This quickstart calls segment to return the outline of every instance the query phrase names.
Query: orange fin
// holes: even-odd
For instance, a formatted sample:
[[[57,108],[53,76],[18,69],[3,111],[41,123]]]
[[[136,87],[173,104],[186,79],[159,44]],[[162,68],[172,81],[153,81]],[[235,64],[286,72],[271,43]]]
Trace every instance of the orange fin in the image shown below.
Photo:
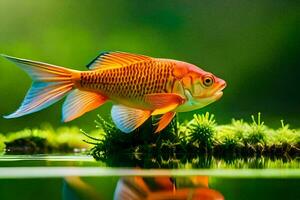
[[[98,107],[104,103],[108,99],[97,93],[87,91],[83,91],[76,89],[75,89],[68,95],[63,105],[63,121],[66,122],[70,121],[77,118],[81,116],[85,113],[97,108]]]
[[[16,64],[23,70],[36,82],[49,82],[66,81],[70,81],[73,73],[78,73],[79,71],[74,70],[46,63],[19,58],[1,54],[1,56],[2,56]]]
[[[177,94],[173,93],[158,93],[154,94],[150,94],[146,95],[145,100],[147,102],[151,104],[154,108],[154,110],[151,115],[157,115],[166,113],[173,110],[177,107],[185,102],[185,99],[181,96]]]
[[[194,176],[190,177],[191,182],[195,185],[201,185],[205,187],[208,187],[209,185],[209,177],[207,176]]]
[[[106,68],[104,69],[113,68],[117,68],[128,65],[134,63],[149,60],[153,59],[152,58],[147,56],[129,53],[124,52],[120,52],[116,51],[117,52],[106,52],[102,53],[98,56],[90,63],[87,65],[88,69],[93,70],[95,70],[101,68],[101,69]]]
[[[130,133],[144,123],[151,115],[151,111],[147,110],[142,110],[128,107],[121,105],[114,105],[112,108],[111,112],[112,118],[113,121],[120,130],[125,133]]]
[[[149,193],[151,192],[149,188],[142,177],[140,176],[134,176],[133,179],[133,183],[139,187],[139,188],[148,193]]]
[[[177,112],[168,112],[164,114],[160,119],[158,123],[158,127],[156,128],[155,133],[162,131],[172,120],[174,117],[176,113]]]
[[[173,183],[171,180],[171,177],[169,176],[158,176],[153,178],[155,183],[159,188],[163,188],[163,190],[172,191],[173,189],[174,184]]]
[[[73,89],[74,84],[71,77],[79,72],[77,71],[45,63],[24,59],[14,57],[5,55],[2,56],[16,64],[28,74],[32,78],[33,82],[31,87],[27,93],[20,107],[13,113],[9,115],[3,116],[6,118],[14,118],[23,116],[32,113],[39,111],[48,107],[63,98],[67,93]]]
[[[32,86],[28,92],[27,93],[20,107],[13,113],[9,115],[4,116],[4,118],[14,118],[29,114],[35,112],[36,112],[48,107],[63,98],[66,94],[68,92],[72,90],[73,84],[68,82],[64,83],[48,82],[33,82]]]

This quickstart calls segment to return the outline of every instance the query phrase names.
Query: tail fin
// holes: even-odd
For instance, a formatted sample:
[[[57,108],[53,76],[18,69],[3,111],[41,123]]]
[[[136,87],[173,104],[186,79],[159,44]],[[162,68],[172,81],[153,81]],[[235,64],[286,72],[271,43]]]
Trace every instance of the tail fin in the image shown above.
[[[13,113],[3,117],[8,118],[14,118],[29,114],[43,109],[53,104],[63,98],[67,93],[73,89],[74,83],[72,79],[72,75],[79,71],[72,70],[57,66],[39,62],[17,58],[5,55],[2,56],[18,65],[22,69],[29,74],[33,81],[32,85],[25,97],[20,107]]]

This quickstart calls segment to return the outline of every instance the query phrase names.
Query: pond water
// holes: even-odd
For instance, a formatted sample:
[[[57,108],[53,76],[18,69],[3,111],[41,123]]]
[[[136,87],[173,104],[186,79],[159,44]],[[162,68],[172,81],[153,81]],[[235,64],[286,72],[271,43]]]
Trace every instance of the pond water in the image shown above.
[[[45,200],[62,199],[71,200],[92,199],[183,199],[201,199],[205,200],[218,199],[240,200],[279,199],[300,199],[300,170],[299,165],[300,161],[296,159],[292,162],[272,161],[264,161],[263,165],[233,165],[232,163],[224,164],[224,162],[214,159],[212,165],[202,168],[188,163],[172,169],[164,168],[149,168],[145,169],[140,166],[132,167],[115,167],[105,162],[95,161],[93,157],[85,155],[37,155],[33,156],[23,155],[4,155],[0,157],[0,200],[29,199],[41,199]]]

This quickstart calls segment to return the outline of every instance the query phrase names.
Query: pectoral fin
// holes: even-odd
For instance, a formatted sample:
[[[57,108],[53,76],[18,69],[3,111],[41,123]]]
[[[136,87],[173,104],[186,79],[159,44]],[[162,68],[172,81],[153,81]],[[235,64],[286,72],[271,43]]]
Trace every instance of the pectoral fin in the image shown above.
[[[147,110],[142,110],[128,107],[120,105],[114,105],[112,108],[111,113],[113,121],[120,130],[125,133],[130,133],[144,123],[151,115],[151,111]]]
[[[173,93],[157,93],[153,94],[150,94],[146,95],[145,100],[147,102],[153,106],[154,108],[154,110],[151,115],[155,115],[164,114],[175,109],[177,107],[185,102],[185,99],[181,96],[177,94]]]
[[[165,128],[172,120],[174,117],[176,113],[177,112],[168,112],[164,114],[160,119],[158,123],[158,125],[155,131],[155,133],[159,132]]]

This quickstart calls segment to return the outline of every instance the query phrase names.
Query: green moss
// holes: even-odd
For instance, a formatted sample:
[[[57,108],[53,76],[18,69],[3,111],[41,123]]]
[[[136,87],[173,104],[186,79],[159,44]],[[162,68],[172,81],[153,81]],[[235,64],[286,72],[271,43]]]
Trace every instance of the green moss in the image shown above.
[[[3,152],[5,148],[5,139],[6,139],[4,135],[0,134],[0,155],[2,151]]]
[[[248,130],[245,130],[245,133],[243,141],[247,144],[252,145],[264,145],[266,142],[266,134],[267,128],[261,120],[261,115],[262,114],[258,113],[257,122],[255,119],[254,115],[251,116],[252,120],[252,122],[250,125]]]
[[[46,138],[39,137],[33,136],[27,136],[29,137],[19,138],[10,142],[6,142],[6,153],[9,154],[13,153],[14,154],[23,154],[42,153],[49,153],[53,151],[53,148],[49,143]]]
[[[292,129],[290,129],[288,124],[284,124],[284,122],[285,121],[281,120],[281,128],[280,128],[277,130],[272,132],[269,137],[269,142],[278,145],[289,144],[294,146],[299,145],[299,142],[300,138],[299,131],[297,132],[296,130]]]
[[[205,114],[199,115],[194,115],[192,120],[187,124],[188,132],[188,134],[186,140],[191,143],[200,150],[206,152],[211,152],[213,145],[214,136],[216,132],[216,125],[214,117],[214,115],[210,115],[207,111]]]
[[[260,169],[269,168],[300,168],[300,163],[297,159],[293,159],[286,157],[271,157],[265,156],[231,157],[217,157],[208,154],[204,155],[195,155],[185,154],[184,156],[176,154],[177,155],[169,155],[167,158],[161,155],[141,154],[124,154],[120,153],[118,154],[112,154],[106,158],[102,158],[96,157],[100,160],[105,162],[107,166],[116,167],[124,167],[157,168],[162,168],[171,169],[175,168],[186,169],[196,169],[200,168],[215,169],[219,168],[228,169],[252,169],[262,168]]]
[[[106,159],[112,157],[116,154],[127,154],[131,157],[142,159],[149,156],[152,161],[159,157],[164,161],[173,160],[181,160],[181,162],[200,156],[213,156],[219,158],[232,158],[253,157],[260,156],[295,157],[300,155],[300,130],[290,129],[288,124],[281,121],[281,127],[277,129],[272,129],[265,125],[261,118],[260,112],[257,117],[251,116],[252,121],[246,123],[243,119],[237,120],[233,119],[230,124],[218,125],[213,114],[206,113],[199,115],[194,115],[192,120],[188,122],[179,123],[176,116],[168,127],[159,133],[153,133],[156,127],[152,124],[157,120],[156,118],[150,119],[132,133],[124,134],[111,123],[98,116],[96,123],[97,130],[87,134],[76,127],[62,127],[55,130],[50,125],[45,125],[38,129],[27,129],[12,133],[8,133],[5,137],[0,135],[0,150],[5,148],[7,153],[36,153],[69,152],[80,151],[91,148],[91,154],[97,159]]]
[[[82,141],[86,138],[77,127],[62,127],[55,130],[49,125],[44,125],[38,129],[26,129],[16,132],[8,133],[3,141],[5,145],[5,149],[6,153],[16,154],[39,153],[66,152],[80,151],[91,147],[92,146]]]
[[[223,155],[227,155],[234,154],[238,153],[240,149],[244,146],[244,144],[242,140],[243,137],[241,136],[243,132],[240,132],[239,128],[237,129],[236,130],[234,126],[226,125],[222,125],[224,126],[218,126],[216,131],[217,133],[214,139],[214,152],[218,152],[218,154]],[[235,123],[236,123],[236,121],[232,122]]]
[[[261,118],[261,114],[259,112],[256,118],[251,116],[252,121],[248,123],[241,119],[237,120],[233,119],[231,123],[226,125],[217,125],[214,115],[207,113],[199,115],[194,115],[193,120],[179,124],[176,117],[172,122],[165,130],[158,134],[154,133],[151,119],[140,128],[129,134],[124,134],[110,123],[106,122],[100,116],[97,122],[97,126],[100,130],[101,135],[98,139],[90,137],[91,141],[95,146],[92,149],[91,154],[97,159],[104,159],[110,157],[115,154],[126,153],[133,155],[148,155],[155,157],[160,156],[164,159],[173,158],[175,154],[176,160],[186,157],[185,155],[192,157],[207,155],[218,157],[234,158],[260,156],[264,155],[269,156],[279,156],[283,157],[287,155],[294,157],[300,154],[300,132],[295,130],[291,130],[288,125],[282,123],[282,127],[276,130],[272,129],[265,125]]]
[[[135,154],[143,153],[158,154],[167,154],[173,152],[175,147],[180,146],[182,138],[180,134],[181,132],[180,128],[176,118],[172,121],[168,127],[158,134],[154,134],[155,127],[152,125],[152,121],[151,119],[145,122],[142,127],[138,128],[133,132],[127,134],[123,133],[112,124],[106,121],[98,115],[98,119],[94,122],[96,122],[96,126],[99,130],[99,135],[97,138],[93,137],[86,133],[84,134],[90,139],[85,142],[96,145],[91,149],[91,154],[95,157],[100,157],[109,155],[120,152],[124,153]]]
[[[64,149],[67,151],[76,151],[88,149],[92,147],[92,146],[83,141],[87,138],[82,134],[82,132],[79,128],[74,126],[75,127],[61,127],[53,131],[53,133],[55,133],[54,143],[58,148],[59,149]],[[92,133],[92,135],[96,134],[97,133]]]

